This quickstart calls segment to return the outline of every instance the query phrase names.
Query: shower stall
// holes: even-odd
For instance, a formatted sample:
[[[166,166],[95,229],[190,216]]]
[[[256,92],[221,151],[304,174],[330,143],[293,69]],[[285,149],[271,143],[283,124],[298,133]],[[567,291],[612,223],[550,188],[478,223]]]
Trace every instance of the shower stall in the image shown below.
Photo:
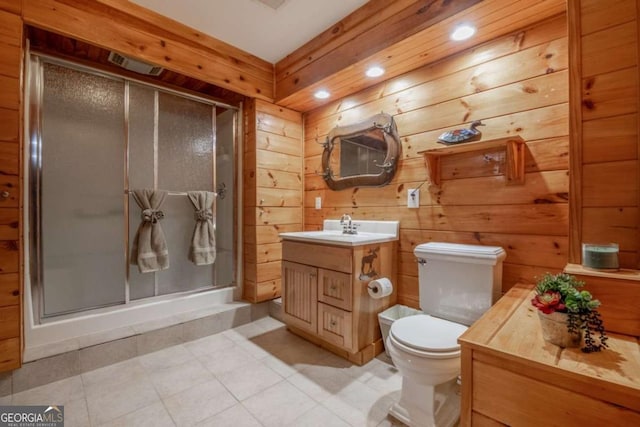
[[[25,155],[28,168],[25,203],[28,219],[25,231],[26,295],[25,335],[27,348],[43,346],[187,311],[200,309],[232,301],[236,277],[236,164],[238,109],[205,98],[171,90],[42,55],[32,54],[28,62],[27,151]],[[141,219],[141,211],[130,192],[137,189],[166,190],[168,194],[161,209],[165,216],[160,223],[166,237],[170,267],[161,271],[141,274],[131,260],[131,246]],[[211,265],[196,265],[187,259],[195,222],[194,209],[186,193],[190,191],[207,191],[217,193],[212,209],[215,232],[216,260]]]

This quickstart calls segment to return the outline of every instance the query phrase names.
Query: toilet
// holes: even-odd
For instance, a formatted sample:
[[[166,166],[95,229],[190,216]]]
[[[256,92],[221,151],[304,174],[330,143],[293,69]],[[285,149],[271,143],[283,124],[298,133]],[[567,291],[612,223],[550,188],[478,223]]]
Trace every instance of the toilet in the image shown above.
[[[499,247],[430,242],[416,246],[414,253],[418,260],[419,292],[420,309],[424,313],[402,318],[393,322],[385,344],[394,363],[403,378],[400,399],[389,410],[390,415],[412,427],[448,427],[457,424],[460,412],[460,399],[457,381],[460,371],[460,347],[457,342],[458,337],[501,296],[502,263],[507,253]]]

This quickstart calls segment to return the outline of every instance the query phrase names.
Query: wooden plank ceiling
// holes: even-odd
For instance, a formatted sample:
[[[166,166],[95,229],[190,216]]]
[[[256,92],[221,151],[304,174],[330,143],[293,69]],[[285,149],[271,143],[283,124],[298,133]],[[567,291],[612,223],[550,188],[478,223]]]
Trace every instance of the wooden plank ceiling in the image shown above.
[[[24,3],[23,19],[30,27],[61,35],[66,38],[48,41],[54,38],[47,34],[39,47],[56,50],[70,56],[96,55],[95,48],[111,50],[162,66],[169,71],[163,78],[174,84],[200,87],[192,90],[200,91],[205,83],[214,86],[204,89],[213,91],[212,95],[224,99],[230,95],[227,91],[270,101],[297,111],[305,112],[378,83],[509,33],[565,11],[567,0],[394,0],[372,0],[277,63],[271,64],[126,0],[98,0],[91,2],[80,0],[32,0]],[[460,22],[471,22],[479,28],[476,36],[464,42],[454,42],[449,39],[450,30]],[[371,65],[383,66],[387,72],[381,77],[369,78],[363,73]],[[312,96],[319,89],[327,89],[332,96],[323,102]]]
[[[399,0],[391,3],[384,0],[372,0],[276,64],[275,79],[277,104],[302,112],[310,111],[332,100],[341,98],[387,79],[398,76],[421,66],[435,62],[456,53],[566,11],[566,0],[460,0],[456,1],[438,0]],[[473,23],[478,29],[477,35],[466,41],[456,42],[449,40],[449,34],[454,26],[463,22]],[[382,66],[386,71],[383,76],[376,78],[365,77],[365,69],[372,65]],[[328,100],[317,100],[312,96],[318,89],[326,89],[332,94]]]

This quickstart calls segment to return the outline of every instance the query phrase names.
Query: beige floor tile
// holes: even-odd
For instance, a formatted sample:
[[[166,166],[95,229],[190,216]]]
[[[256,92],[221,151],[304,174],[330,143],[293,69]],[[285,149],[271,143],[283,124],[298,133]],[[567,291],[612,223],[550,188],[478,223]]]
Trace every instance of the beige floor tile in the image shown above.
[[[288,425],[291,427],[349,427],[349,424],[330,411],[326,408],[320,405],[303,414],[291,423]]]
[[[164,369],[173,366],[179,365],[195,359],[194,355],[184,347],[184,345],[180,344],[138,357],[140,363],[148,372],[152,372],[158,369]]]
[[[174,427],[175,424],[164,406],[162,402],[157,402],[120,417],[99,426],[100,427]]]
[[[229,393],[219,381],[214,379],[191,388],[164,399],[165,406],[177,426],[192,426],[238,403],[236,399]]]
[[[217,352],[198,357],[198,360],[211,372],[216,376],[228,372],[232,371],[246,364],[255,362],[256,359],[239,346],[235,345],[234,346],[222,349]]]
[[[84,398],[85,394],[83,385],[80,376],[75,376],[69,378],[27,390],[13,395],[11,401],[11,405],[65,405],[69,402]]]
[[[65,427],[85,427],[90,425],[88,410],[86,400],[83,396],[83,398],[75,400],[68,402],[64,405],[64,416],[65,418],[64,423]]]
[[[214,379],[214,376],[197,360],[192,360],[182,364],[156,370],[149,376],[155,388],[161,398],[165,398],[197,385]]]
[[[315,365],[324,359],[330,356],[331,353],[309,342],[303,341],[305,342],[284,347],[273,355],[283,362],[299,370],[301,370],[309,366]]]
[[[102,391],[106,388],[117,387],[123,383],[129,382],[133,379],[141,379],[147,376],[145,369],[139,362],[138,358],[134,358],[129,360],[84,373],[81,376],[85,391],[88,394]]]
[[[221,333],[161,350],[4,398],[7,404],[65,404],[66,425],[73,426],[188,426],[192,425],[245,427],[270,426],[320,426],[324,427],[365,426],[405,427],[387,415],[388,408],[399,396],[401,377],[392,365],[379,358],[359,367],[287,331],[282,323],[272,318],[262,318],[249,324]]]
[[[268,367],[258,361],[252,362],[241,366],[233,370],[221,374],[217,376],[220,382],[233,394],[235,398],[241,401],[279,382],[284,379]]]
[[[286,363],[277,357],[270,355],[259,360],[260,361],[274,371],[284,378],[287,378],[299,372],[297,368]]]
[[[332,412],[349,423],[354,426],[377,426],[387,415],[388,409],[393,401],[391,396],[379,392],[358,381],[354,381],[335,395],[330,397],[322,403],[326,407]]]
[[[148,378],[134,378],[130,381],[101,390],[97,389],[90,393],[87,393],[87,401],[90,419],[92,424],[98,425],[112,420],[154,403],[160,402],[160,398]]]
[[[283,351],[288,348],[300,345],[310,344],[309,342],[293,334],[284,328],[280,328],[265,333],[252,338],[249,340],[271,354],[275,354]]]
[[[301,415],[315,406],[317,403],[286,381],[283,381],[251,397],[242,402],[246,409],[266,427],[279,427],[289,424]]]
[[[269,350],[257,344],[250,340],[243,340],[235,342],[235,344],[243,349],[253,356],[254,358],[259,359],[263,359],[268,357],[272,357],[274,355]]]
[[[286,328],[286,325],[282,322],[278,320],[268,316],[259,319],[253,322],[267,332]]]
[[[322,402],[330,397],[339,393],[353,382],[358,381],[353,378],[345,374],[343,369],[324,366],[322,365],[316,365],[307,367],[298,373],[287,378],[286,380],[318,402]]]
[[[186,343],[184,345],[195,357],[206,355],[217,352],[223,349],[234,346],[234,342],[223,334],[216,334]]]
[[[222,335],[234,341],[240,341],[248,339],[262,335],[267,332],[255,322],[250,323],[246,324],[223,332]]]
[[[221,427],[225,426],[242,427],[260,427],[262,426],[241,404],[237,404],[220,413],[197,424],[198,427]]]
[[[364,383],[374,389],[385,393],[400,390],[402,386],[402,377],[395,367],[385,363],[381,363],[376,365],[373,369],[369,370],[370,376]]]

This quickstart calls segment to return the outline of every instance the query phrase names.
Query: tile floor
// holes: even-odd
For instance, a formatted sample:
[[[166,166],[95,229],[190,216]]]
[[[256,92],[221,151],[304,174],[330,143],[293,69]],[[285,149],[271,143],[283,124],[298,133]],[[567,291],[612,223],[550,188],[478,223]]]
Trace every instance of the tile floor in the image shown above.
[[[63,380],[1,398],[0,405],[19,404],[63,404],[65,411],[65,426],[133,426],[137,427],[188,426],[268,426],[403,426],[387,415],[388,408],[399,396],[401,377],[383,354],[360,368],[288,332],[282,323],[269,316],[234,329],[171,347]]]

